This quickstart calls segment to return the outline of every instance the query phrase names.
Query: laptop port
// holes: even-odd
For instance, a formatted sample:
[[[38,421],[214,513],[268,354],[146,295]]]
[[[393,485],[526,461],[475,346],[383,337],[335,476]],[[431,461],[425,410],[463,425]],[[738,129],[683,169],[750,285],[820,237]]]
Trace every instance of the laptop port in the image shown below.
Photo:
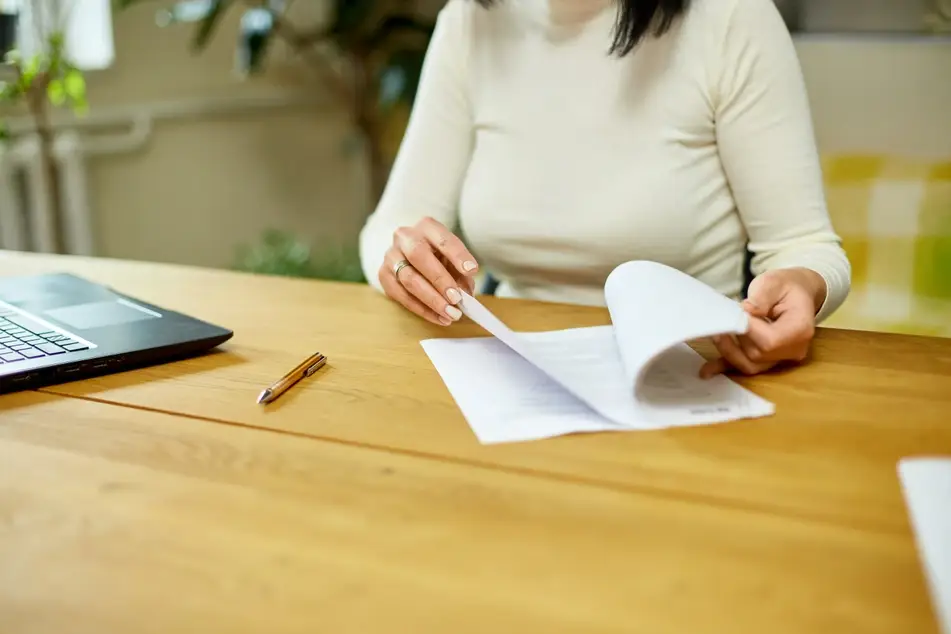
[[[58,372],[63,375],[67,375],[76,373],[82,370],[84,366],[81,364],[77,364],[63,367]]]

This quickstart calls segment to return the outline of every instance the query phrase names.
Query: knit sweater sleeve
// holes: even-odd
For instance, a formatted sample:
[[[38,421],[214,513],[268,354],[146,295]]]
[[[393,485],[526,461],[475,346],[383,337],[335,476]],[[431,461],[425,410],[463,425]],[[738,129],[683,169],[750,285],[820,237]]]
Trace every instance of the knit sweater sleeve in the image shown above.
[[[382,197],[360,233],[361,266],[370,284],[379,290],[378,272],[396,229],[414,224],[425,217],[430,217],[453,229],[458,220],[458,202],[465,173],[471,157],[473,141],[472,111],[469,97],[467,60],[471,31],[469,21],[473,3],[466,0],[451,0],[440,11],[421,72],[414,106],[395,161]]]
[[[723,21],[716,46],[720,47],[719,68],[714,81],[716,130],[719,153],[748,236],[754,275],[778,268],[803,267],[813,270],[826,281],[827,297],[816,318],[821,322],[841,305],[849,292],[851,272],[849,261],[831,224],[827,209],[821,170],[804,79],[791,36],[772,0],[732,0],[733,9]]]

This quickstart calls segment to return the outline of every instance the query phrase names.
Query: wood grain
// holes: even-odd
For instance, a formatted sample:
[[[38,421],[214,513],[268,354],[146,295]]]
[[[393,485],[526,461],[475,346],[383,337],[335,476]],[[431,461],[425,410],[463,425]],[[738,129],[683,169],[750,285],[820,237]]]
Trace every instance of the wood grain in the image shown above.
[[[151,264],[8,254],[0,257],[0,272],[23,274],[66,269],[153,302],[234,328],[237,334],[223,352],[183,362],[52,388],[51,392],[397,451],[598,485],[754,510],[903,536],[906,518],[894,468],[902,456],[951,451],[951,340],[823,329],[819,334],[812,362],[795,370],[741,381],[777,405],[777,414],[771,418],[698,428],[569,437],[525,444],[487,447],[478,444],[418,342],[425,337],[483,335],[475,325],[459,323],[445,330],[419,321],[363,286],[302,281]],[[608,323],[606,310],[511,301],[489,300],[490,307],[516,329],[533,330]],[[254,403],[259,390],[316,349],[329,355],[330,366],[266,409]]]
[[[336,633],[515,632],[771,634],[822,632],[877,634],[937,632],[908,528],[889,533],[590,485],[406,455],[36,393],[23,393],[0,400],[0,631],[20,634],[183,633]]]

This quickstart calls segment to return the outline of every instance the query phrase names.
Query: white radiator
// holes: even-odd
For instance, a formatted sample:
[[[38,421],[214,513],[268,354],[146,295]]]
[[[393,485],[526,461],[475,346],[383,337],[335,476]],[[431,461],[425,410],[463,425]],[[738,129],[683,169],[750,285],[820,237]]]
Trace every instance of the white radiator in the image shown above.
[[[86,118],[63,121],[54,145],[54,158],[58,167],[63,203],[62,242],[67,253],[78,255],[97,255],[87,176],[87,162],[97,157],[136,153],[147,147],[156,121],[192,121],[211,117],[258,113],[296,107],[327,106],[330,102],[324,97],[288,93],[261,97],[217,99],[151,104],[128,109],[116,109],[91,113]],[[34,123],[28,118],[9,122],[15,141],[9,146],[0,145],[0,249],[45,252],[54,252],[57,239],[49,189],[40,157],[38,138],[31,131]]]
[[[50,196],[51,192],[41,158],[39,140],[34,136],[19,139],[10,146],[0,149],[0,248],[48,253],[53,252],[58,241],[62,243],[67,254],[94,256],[95,252],[87,186],[86,159],[78,133],[67,131],[56,137],[52,155],[57,166],[62,196],[62,236],[57,236],[54,209]]]

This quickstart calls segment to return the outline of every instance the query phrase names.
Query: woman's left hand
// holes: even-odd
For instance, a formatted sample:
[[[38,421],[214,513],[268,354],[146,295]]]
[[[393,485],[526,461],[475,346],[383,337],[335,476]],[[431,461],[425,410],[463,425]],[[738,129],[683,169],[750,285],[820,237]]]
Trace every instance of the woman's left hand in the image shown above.
[[[825,299],[826,287],[824,280],[816,272],[803,268],[788,268],[768,271],[756,277],[751,284],[743,307],[751,316],[748,334],[737,336],[725,335],[714,337],[713,341],[721,357],[706,363],[701,370],[701,377],[708,378],[734,368],[747,376],[764,372],[783,362],[801,362],[808,354],[815,331],[817,313]]]

